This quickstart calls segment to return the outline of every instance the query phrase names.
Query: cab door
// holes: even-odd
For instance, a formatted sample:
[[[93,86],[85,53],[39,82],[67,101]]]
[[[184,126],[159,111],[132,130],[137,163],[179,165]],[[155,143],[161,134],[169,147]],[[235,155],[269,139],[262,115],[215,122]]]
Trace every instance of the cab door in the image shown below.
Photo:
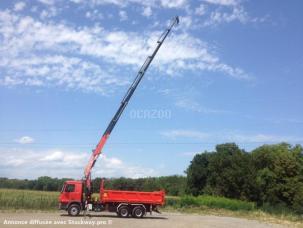
[[[67,183],[63,188],[60,197],[60,201],[63,203],[67,203],[71,201],[81,201],[81,197],[79,200],[79,194],[76,190],[76,185],[72,183]]]

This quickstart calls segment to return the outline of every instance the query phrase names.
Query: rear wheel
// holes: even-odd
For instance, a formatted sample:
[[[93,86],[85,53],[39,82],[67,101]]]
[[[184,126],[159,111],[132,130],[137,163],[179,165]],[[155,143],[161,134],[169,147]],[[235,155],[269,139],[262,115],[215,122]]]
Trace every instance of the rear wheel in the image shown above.
[[[71,216],[78,216],[80,212],[80,206],[76,204],[73,204],[69,206],[68,210],[68,214]]]
[[[119,207],[118,211],[118,215],[121,217],[125,218],[129,216],[129,210],[128,206],[122,206],[120,207]]]
[[[145,209],[141,206],[137,206],[133,208],[132,215],[134,218],[142,218],[145,213]]]

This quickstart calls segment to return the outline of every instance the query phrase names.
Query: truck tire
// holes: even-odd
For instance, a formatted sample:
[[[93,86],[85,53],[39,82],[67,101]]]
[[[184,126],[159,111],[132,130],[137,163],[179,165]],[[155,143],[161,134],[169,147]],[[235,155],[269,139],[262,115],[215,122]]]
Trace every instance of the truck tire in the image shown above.
[[[126,206],[123,206],[119,207],[118,212],[118,216],[123,218],[127,218],[129,215],[129,210],[128,206],[124,205]]]
[[[68,214],[71,216],[78,216],[80,212],[80,206],[76,204],[73,204],[69,206],[68,209]]]
[[[145,213],[145,209],[141,206],[137,206],[133,208],[132,212],[132,216],[135,218],[141,218],[143,217]]]

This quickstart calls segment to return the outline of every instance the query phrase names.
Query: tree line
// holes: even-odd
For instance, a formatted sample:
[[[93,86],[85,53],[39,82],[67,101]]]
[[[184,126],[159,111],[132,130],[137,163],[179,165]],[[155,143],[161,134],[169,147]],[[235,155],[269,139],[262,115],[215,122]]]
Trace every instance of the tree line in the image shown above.
[[[162,189],[166,191],[166,194],[176,196],[184,195],[186,186],[186,176],[173,175],[172,176],[152,177],[140,178],[136,179],[120,177],[121,178],[104,178],[105,188],[109,189],[126,190],[151,191],[160,190]],[[70,178],[62,178],[62,179],[47,177],[49,176],[42,176],[35,180],[22,179],[24,180],[16,179],[0,178],[0,188],[23,189],[31,190],[50,191],[61,191],[63,184],[66,180],[73,180]],[[99,190],[101,182],[101,178],[96,178],[92,180],[93,191],[97,193]]]
[[[215,151],[196,154],[186,171],[187,175],[187,183],[186,194],[199,195],[205,194],[221,196],[249,201],[253,201],[260,205],[268,204],[272,206],[278,206],[290,208],[296,212],[303,213],[303,159],[302,146],[298,145],[292,146],[286,143],[271,145],[263,145],[248,153],[233,143],[217,145]]]
[[[126,190],[152,191],[164,189],[167,195],[180,196],[187,194],[196,196],[206,194],[256,202],[260,206],[268,205],[286,207],[303,214],[303,151],[302,146],[298,145],[292,146],[286,143],[270,145],[264,145],[257,148],[250,152],[241,149],[234,143],[216,145],[215,151],[207,151],[195,155],[185,172],[186,176],[173,175],[173,176],[152,177],[140,178],[136,179],[120,177],[121,178],[105,178],[105,188],[109,189]],[[0,188],[7,188],[37,190],[50,191],[60,191],[64,182],[70,178],[61,179],[44,176],[34,180],[27,180],[0,178]],[[92,183],[94,192],[98,192],[102,178],[95,178]]]

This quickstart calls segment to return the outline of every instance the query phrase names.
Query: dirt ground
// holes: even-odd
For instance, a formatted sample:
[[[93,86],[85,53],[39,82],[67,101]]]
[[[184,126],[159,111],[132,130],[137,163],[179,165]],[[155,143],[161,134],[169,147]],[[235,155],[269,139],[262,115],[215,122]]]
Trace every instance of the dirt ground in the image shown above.
[[[10,228],[17,227],[21,228],[24,227],[64,227],[62,226],[71,227],[112,227],[135,228],[146,228],[150,227],[155,228],[157,227],[178,228],[184,227],[189,228],[199,227],[200,228],[272,228],[281,228],[286,226],[275,224],[271,224],[247,219],[228,217],[218,217],[220,216],[186,214],[176,213],[167,213],[148,215],[141,219],[127,218],[125,219],[117,217],[116,214],[108,213],[91,213],[91,217],[85,217],[81,216],[77,217],[70,217],[60,212],[54,213],[30,213],[26,212],[18,213],[7,213],[0,213],[0,227],[5,227]]]

